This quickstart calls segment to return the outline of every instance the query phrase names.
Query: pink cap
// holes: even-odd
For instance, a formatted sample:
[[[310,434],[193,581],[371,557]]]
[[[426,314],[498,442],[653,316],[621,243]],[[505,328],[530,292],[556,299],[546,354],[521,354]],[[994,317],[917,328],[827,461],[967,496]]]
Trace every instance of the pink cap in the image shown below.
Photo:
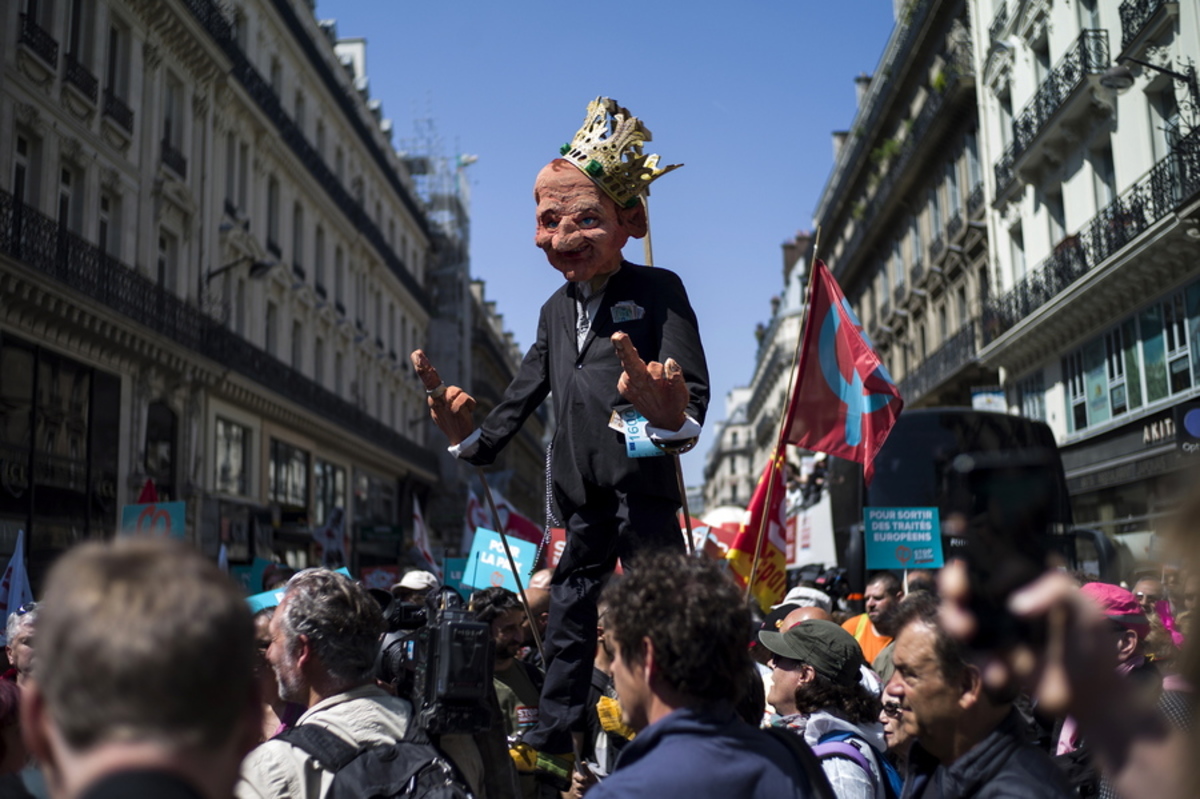
[[[1128,590],[1113,584],[1094,582],[1083,585],[1081,591],[1102,610],[1105,616],[1137,632],[1140,639],[1149,632],[1149,622],[1134,594]]]

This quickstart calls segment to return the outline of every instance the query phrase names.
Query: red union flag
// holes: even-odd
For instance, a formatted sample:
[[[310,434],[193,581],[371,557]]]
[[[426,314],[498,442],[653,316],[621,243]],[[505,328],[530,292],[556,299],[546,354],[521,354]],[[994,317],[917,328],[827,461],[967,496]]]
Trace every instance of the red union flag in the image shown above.
[[[726,556],[739,584],[744,587],[750,578],[755,558],[755,541],[759,541],[759,561],[752,592],[764,611],[781,601],[787,588],[784,529],[785,531],[786,494],[781,457],[777,455],[768,461],[748,507],[749,519],[739,530]],[[767,520],[766,534],[759,540],[765,515]],[[769,505],[767,499],[768,488],[773,482]]]
[[[839,287],[823,262],[816,260],[810,280],[809,304],[796,384],[784,428],[787,442],[812,451],[830,454],[863,464],[865,480],[869,483],[873,476],[873,459],[887,437],[904,404],[899,392]]]

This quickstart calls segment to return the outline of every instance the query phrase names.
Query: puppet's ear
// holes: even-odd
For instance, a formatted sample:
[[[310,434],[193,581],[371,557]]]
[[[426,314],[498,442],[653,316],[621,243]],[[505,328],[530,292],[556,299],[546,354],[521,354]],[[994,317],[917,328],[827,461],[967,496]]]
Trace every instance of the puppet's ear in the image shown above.
[[[648,219],[644,202],[640,200],[634,207],[623,209],[618,209],[619,219],[631,237],[636,238],[642,238],[646,236],[648,231]]]

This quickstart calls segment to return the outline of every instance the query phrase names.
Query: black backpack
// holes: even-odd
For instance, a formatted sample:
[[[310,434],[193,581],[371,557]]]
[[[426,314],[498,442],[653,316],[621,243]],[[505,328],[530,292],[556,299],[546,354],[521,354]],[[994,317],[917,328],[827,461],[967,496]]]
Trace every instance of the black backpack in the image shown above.
[[[474,799],[474,795],[451,763],[419,733],[406,735],[405,739],[396,743],[356,747],[323,727],[313,724],[303,724],[284,731],[275,738],[299,748],[311,755],[327,770],[335,775],[325,799]]]

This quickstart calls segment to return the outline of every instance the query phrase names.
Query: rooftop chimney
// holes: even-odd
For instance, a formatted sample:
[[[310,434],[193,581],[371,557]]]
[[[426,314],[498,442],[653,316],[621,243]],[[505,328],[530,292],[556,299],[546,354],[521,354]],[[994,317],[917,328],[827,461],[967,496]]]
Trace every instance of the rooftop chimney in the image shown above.
[[[856,97],[858,105],[861,106],[870,86],[872,80],[871,76],[865,73],[862,73],[854,78],[856,89]]]

